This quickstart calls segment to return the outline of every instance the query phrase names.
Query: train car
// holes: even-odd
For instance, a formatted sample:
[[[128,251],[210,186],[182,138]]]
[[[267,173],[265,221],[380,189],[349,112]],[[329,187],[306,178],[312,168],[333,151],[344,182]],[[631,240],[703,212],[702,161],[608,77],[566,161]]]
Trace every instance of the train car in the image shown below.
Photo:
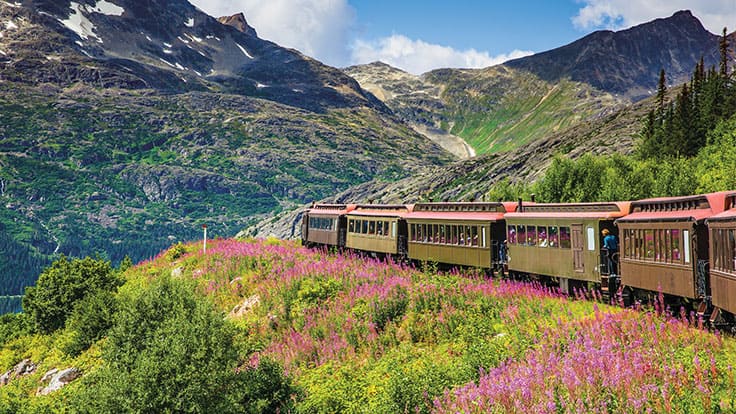
[[[720,315],[722,309],[729,313],[728,322],[733,322],[736,311],[736,192],[726,196],[726,210],[707,219],[706,222],[709,234],[709,258],[711,297],[714,310],[711,316],[711,321],[716,321]]]
[[[546,276],[557,280],[562,290],[568,291],[575,286],[584,286],[587,282],[600,283],[602,287],[607,287],[609,273],[606,266],[605,253],[602,249],[602,232],[604,228],[615,235],[617,232],[613,221],[628,214],[631,202],[606,202],[602,203],[541,203],[520,206],[517,212],[505,214],[507,230],[506,238],[508,247],[508,267],[511,272],[532,275]]]
[[[313,204],[311,208],[305,213],[302,223],[302,236],[303,244],[307,246],[321,245],[322,246],[344,248],[346,243],[347,215],[357,207],[351,204]]]
[[[412,205],[390,205],[366,204],[358,206],[347,215],[347,232],[346,247],[356,250],[386,255],[393,255],[403,257],[407,256],[405,251],[407,231],[406,222],[402,219],[406,214],[411,213]]]
[[[408,257],[413,260],[492,269],[501,263],[502,259],[499,247],[504,238],[505,230],[504,214],[508,211],[515,211],[517,203],[451,202],[449,203],[420,203],[415,205],[412,213],[405,216],[409,231],[408,240]]]
[[[615,221],[621,236],[621,283],[637,292],[642,291],[675,296],[689,301],[698,300],[703,307],[705,302],[700,300],[705,299],[710,293],[710,285],[707,274],[708,246],[708,233],[704,221],[724,211],[727,192],[701,195],[650,199],[632,202],[632,214]]]

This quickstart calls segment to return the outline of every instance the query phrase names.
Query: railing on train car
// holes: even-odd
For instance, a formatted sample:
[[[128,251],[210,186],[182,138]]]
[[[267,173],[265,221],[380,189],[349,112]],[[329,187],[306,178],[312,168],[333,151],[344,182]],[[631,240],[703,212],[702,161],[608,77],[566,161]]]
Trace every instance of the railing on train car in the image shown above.
[[[338,230],[338,246],[341,247],[345,247],[346,245],[346,229],[342,228]]]
[[[706,284],[709,277],[709,262],[706,260],[698,260],[696,269],[697,275],[696,281],[697,285],[697,291],[698,297],[702,298],[706,298]]]
[[[599,270],[601,275],[609,276],[610,275],[617,275],[619,272],[619,255],[618,251],[614,252],[611,256],[609,265],[608,249],[604,248],[600,250],[600,261]]]

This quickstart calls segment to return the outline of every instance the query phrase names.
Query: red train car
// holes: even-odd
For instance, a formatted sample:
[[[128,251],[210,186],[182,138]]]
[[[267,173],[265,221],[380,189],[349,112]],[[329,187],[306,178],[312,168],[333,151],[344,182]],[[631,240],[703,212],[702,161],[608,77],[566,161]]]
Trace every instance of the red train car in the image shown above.
[[[720,192],[701,195],[649,199],[632,202],[632,214],[615,221],[621,234],[620,270],[622,284],[638,291],[659,292],[699,303],[703,312],[704,301],[710,294],[711,288],[707,270],[708,250],[708,233],[704,221],[724,211],[728,192]]]
[[[711,301],[715,309],[711,317],[711,321],[716,321],[721,315],[721,309],[729,312],[728,318],[732,323],[736,312],[736,193],[728,195],[726,199],[726,210],[709,218],[707,224],[709,236]]]

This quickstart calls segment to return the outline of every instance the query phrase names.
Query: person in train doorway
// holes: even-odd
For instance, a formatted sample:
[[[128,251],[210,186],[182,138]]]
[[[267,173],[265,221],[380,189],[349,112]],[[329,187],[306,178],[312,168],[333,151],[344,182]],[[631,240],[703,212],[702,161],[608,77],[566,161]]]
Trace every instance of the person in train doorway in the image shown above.
[[[606,251],[607,264],[609,272],[609,274],[615,276],[617,273],[616,263],[614,259],[614,254],[618,252],[618,241],[615,235],[610,233],[609,229],[602,229],[603,241],[603,246]]]

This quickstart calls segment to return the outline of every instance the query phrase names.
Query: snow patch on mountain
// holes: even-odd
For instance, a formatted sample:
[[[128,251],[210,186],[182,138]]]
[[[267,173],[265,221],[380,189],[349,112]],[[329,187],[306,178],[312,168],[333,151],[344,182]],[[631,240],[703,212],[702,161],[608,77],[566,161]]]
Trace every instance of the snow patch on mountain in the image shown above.
[[[97,3],[93,9],[92,7],[92,11],[102,14],[113,16],[122,16],[125,10],[121,7],[109,2],[105,0],[101,0],[97,2]]]
[[[18,27],[12,20],[5,22],[5,28],[8,30],[13,30],[18,29]]]
[[[73,11],[66,20],[58,19],[63,25],[77,34],[81,38],[85,40],[91,38],[95,38],[100,43],[104,43],[94,32],[95,26],[82,12],[87,7],[75,2],[71,2],[70,7]]]
[[[194,27],[194,18],[189,18],[187,22],[185,24],[186,27]]]
[[[252,55],[243,47],[240,44],[236,43],[237,47],[250,59],[254,59]]]

